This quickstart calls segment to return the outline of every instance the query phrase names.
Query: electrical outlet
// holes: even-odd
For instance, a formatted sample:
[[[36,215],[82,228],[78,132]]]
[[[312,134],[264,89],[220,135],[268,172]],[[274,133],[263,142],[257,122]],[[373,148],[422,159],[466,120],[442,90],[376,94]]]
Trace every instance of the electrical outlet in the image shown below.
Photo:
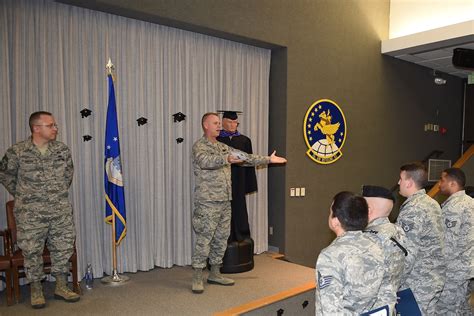
[[[269,226],[269,235],[273,235],[273,227],[271,226]]]

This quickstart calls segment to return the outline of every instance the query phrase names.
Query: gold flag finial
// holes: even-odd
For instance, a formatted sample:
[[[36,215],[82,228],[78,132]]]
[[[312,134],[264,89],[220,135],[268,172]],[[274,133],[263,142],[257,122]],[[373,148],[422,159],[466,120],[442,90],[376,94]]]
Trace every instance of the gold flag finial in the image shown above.
[[[115,68],[111,61],[110,57],[108,60],[108,63],[106,65],[106,69],[108,74],[112,75],[113,73],[114,68]]]

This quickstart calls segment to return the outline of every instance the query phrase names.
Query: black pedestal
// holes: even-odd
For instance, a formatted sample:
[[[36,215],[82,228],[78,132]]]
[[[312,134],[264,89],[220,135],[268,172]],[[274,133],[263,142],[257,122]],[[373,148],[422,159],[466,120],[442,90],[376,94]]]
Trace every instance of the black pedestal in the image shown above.
[[[223,258],[223,264],[220,270],[222,274],[223,273],[237,273],[249,271],[253,269],[254,265],[253,255],[254,253],[254,242],[251,238],[238,242],[236,241],[228,243],[227,248],[225,254]]]

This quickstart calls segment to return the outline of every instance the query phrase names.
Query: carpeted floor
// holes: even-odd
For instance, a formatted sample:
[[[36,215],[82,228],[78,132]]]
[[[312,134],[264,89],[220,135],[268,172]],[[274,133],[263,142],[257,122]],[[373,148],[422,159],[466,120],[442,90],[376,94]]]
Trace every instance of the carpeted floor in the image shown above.
[[[227,276],[234,278],[237,283],[233,286],[227,287],[215,285],[205,284],[205,292],[201,294],[193,294],[190,289],[192,274],[192,267],[174,267],[170,269],[164,269],[158,268],[151,271],[128,274],[130,281],[124,285],[113,287],[101,285],[100,279],[96,279],[92,290],[85,290],[79,302],[75,303],[68,303],[53,299],[54,284],[48,282],[44,285],[47,304],[46,308],[39,310],[33,310],[29,305],[29,286],[22,286],[22,299],[20,303],[9,307],[6,306],[5,291],[0,292],[0,315],[111,315],[211,315],[216,312],[221,311],[293,288],[310,281],[314,279],[314,269],[271,258],[268,254],[255,255],[255,267],[252,271]]]

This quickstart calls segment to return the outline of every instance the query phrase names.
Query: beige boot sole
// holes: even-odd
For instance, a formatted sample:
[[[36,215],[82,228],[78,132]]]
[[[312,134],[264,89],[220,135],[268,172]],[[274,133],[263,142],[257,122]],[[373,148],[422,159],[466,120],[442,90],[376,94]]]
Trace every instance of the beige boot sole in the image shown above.
[[[211,284],[215,284],[225,286],[232,286],[236,283],[235,282],[229,283],[221,283],[221,282],[208,279],[207,282],[207,283]]]
[[[54,294],[54,298],[59,300],[63,300],[67,302],[72,303],[76,302],[80,300],[80,296],[76,298],[68,299],[57,294]]]

